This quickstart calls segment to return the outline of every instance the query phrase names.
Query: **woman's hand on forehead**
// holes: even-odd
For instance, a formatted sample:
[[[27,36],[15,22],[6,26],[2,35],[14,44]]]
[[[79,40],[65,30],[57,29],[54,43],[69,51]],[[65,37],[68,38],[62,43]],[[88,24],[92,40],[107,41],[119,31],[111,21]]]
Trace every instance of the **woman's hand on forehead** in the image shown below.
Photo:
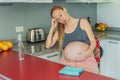
[[[55,27],[57,26],[58,22],[57,23],[56,19],[52,18],[52,27],[56,28]]]

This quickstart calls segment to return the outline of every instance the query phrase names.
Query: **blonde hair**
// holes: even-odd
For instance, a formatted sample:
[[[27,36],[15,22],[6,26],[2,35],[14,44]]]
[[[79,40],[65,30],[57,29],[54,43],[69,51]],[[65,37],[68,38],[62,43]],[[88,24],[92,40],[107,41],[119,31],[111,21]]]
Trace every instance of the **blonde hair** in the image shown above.
[[[58,43],[60,58],[62,55],[62,50],[63,50],[62,46],[64,38],[64,25],[63,24],[58,22],[58,28],[57,26],[58,34]],[[54,6],[51,10],[51,17],[53,17],[52,13],[56,10],[60,10],[58,9],[63,10],[64,10],[63,7],[56,5],[58,6]]]

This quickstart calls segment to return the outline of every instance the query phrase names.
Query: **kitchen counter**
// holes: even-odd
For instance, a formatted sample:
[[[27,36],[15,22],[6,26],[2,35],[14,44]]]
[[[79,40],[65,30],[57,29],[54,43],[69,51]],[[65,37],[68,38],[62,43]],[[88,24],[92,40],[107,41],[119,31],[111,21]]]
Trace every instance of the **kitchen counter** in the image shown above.
[[[120,40],[120,34],[119,36],[120,32],[120,31],[94,31],[94,33],[97,37],[98,36],[99,39],[107,39]]]
[[[46,60],[32,56],[24,54],[26,55],[24,55],[24,59],[23,61],[19,61],[18,57],[18,53],[16,51],[12,50],[7,50],[9,51],[1,52],[0,53],[0,79],[2,80],[4,79],[1,79],[1,75],[5,77],[7,77],[8,80],[12,79],[13,80],[114,80],[114,79],[107,77],[97,74],[92,73],[85,71],[79,76],[77,77],[62,75],[58,73],[60,69],[61,70],[64,66],[64,65],[59,64]]]
[[[45,42],[41,42],[33,43],[24,42],[24,48],[25,46],[24,51],[24,53],[30,55],[35,56],[39,56],[50,53],[57,52],[58,52],[58,46],[56,45],[49,49],[48,50],[45,46]],[[15,42],[14,48],[13,46],[13,50],[18,51],[18,46]]]
[[[51,48],[50,49],[46,49],[45,46],[45,42],[44,41],[42,42],[32,43],[24,42],[25,50],[24,48],[24,53],[30,55],[38,57],[39,56],[46,54],[55,53],[53,52],[58,53],[58,45],[57,44]],[[120,35],[119,37],[120,32],[116,31],[118,32],[112,31],[103,31],[105,32],[99,31],[94,31],[94,34],[99,37],[100,40],[105,39],[111,39],[120,40]],[[18,47],[16,43],[15,44],[13,50],[18,51],[17,49]]]

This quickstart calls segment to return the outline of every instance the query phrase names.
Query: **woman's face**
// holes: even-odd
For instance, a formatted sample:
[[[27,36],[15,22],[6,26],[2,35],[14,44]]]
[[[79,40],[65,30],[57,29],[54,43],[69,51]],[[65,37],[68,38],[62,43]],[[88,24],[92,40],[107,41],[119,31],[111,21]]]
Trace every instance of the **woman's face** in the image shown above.
[[[69,16],[67,12],[67,11],[59,9],[55,9],[57,10],[54,10],[52,14],[53,18],[57,20],[59,23],[66,24],[69,20]]]

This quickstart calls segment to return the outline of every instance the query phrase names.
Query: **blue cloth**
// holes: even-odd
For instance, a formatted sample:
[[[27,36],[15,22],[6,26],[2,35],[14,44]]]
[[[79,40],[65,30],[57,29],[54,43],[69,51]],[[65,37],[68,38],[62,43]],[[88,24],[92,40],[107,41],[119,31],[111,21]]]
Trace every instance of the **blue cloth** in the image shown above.
[[[77,68],[69,66],[66,66],[60,70],[59,73],[61,74],[73,76],[78,76],[85,70],[82,68]]]

